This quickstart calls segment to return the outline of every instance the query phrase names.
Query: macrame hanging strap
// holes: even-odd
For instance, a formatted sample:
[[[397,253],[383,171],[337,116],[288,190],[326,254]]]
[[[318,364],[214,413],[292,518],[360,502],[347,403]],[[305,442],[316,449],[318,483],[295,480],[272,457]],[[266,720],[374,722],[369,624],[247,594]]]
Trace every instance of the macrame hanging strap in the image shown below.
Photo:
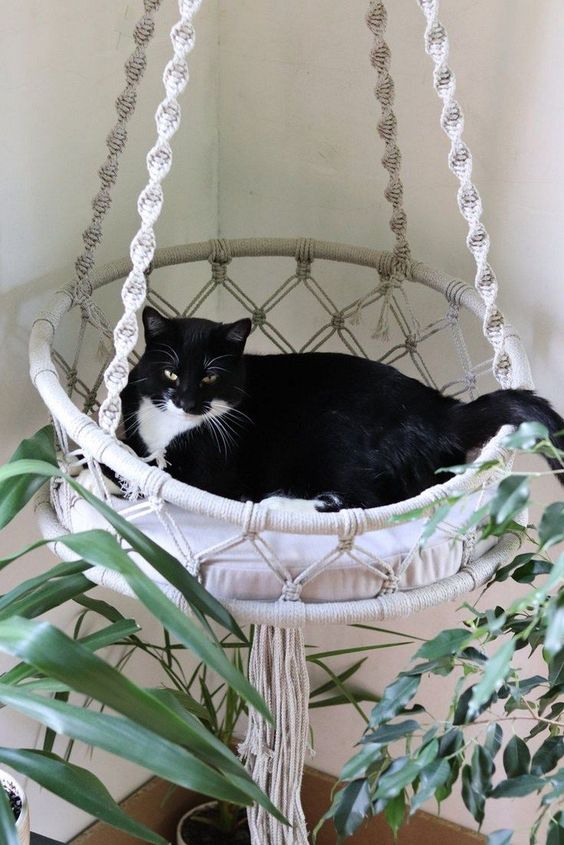
[[[130,246],[130,255],[133,267],[122,288],[122,297],[124,312],[114,331],[115,356],[106,369],[104,377],[108,395],[100,407],[99,420],[101,428],[107,433],[115,435],[120,419],[121,409],[120,393],[128,383],[128,357],[134,349],[138,338],[137,313],[145,301],[147,289],[146,274],[152,261],[156,246],[154,226],[161,212],[163,201],[163,192],[161,184],[172,166],[172,151],[169,141],[180,126],[181,112],[177,98],[187,84],[189,75],[186,58],[193,48],[195,35],[191,20],[203,0],[179,0],[180,19],[173,27],[170,35],[174,53],[164,70],[163,79],[166,95],[159,105],[156,113],[157,141],[147,156],[148,182],[138,198],[138,210],[141,220],[141,225]]]
[[[382,163],[389,176],[385,191],[385,197],[392,206],[392,215],[390,221],[390,227],[395,237],[395,245],[393,251],[395,266],[402,272],[410,262],[410,249],[407,238],[407,219],[403,204],[403,185],[400,177],[401,161],[401,154],[397,141],[397,120],[394,110],[395,92],[393,79],[390,74],[391,51],[384,37],[387,24],[387,12],[382,0],[371,0],[366,17],[368,27],[374,36],[373,46],[370,52],[370,62],[377,72],[376,97],[381,107],[381,118],[378,124],[378,133],[385,143],[385,148]]]
[[[133,35],[135,47],[125,63],[125,87],[116,100],[115,106],[117,115],[117,120],[107,137],[106,142],[108,153],[98,172],[100,180],[99,188],[92,200],[92,219],[82,235],[83,247],[75,262],[74,299],[84,307],[89,303],[92,290],[90,275],[94,265],[94,254],[102,239],[102,224],[111,204],[111,192],[117,180],[120,157],[125,148],[128,136],[127,125],[135,110],[137,99],[137,91],[147,63],[146,51],[155,31],[154,17],[163,0],[144,0],[144,13],[135,25]]]
[[[483,325],[484,335],[494,349],[493,368],[494,376],[502,387],[507,388],[511,383],[511,362],[505,347],[505,320],[496,303],[498,288],[497,279],[488,259],[490,244],[489,236],[481,220],[482,204],[480,195],[472,180],[472,156],[469,148],[463,140],[464,118],[461,106],[456,98],[456,78],[448,64],[449,44],[446,30],[439,20],[439,0],[417,0],[427,22],[425,33],[425,49],[434,62],[434,87],[443,104],[441,125],[450,140],[449,167],[459,181],[458,204],[461,213],[468,225],[467,245],[474,258],[476,265],[475,286],[485,305],[485,315]]]

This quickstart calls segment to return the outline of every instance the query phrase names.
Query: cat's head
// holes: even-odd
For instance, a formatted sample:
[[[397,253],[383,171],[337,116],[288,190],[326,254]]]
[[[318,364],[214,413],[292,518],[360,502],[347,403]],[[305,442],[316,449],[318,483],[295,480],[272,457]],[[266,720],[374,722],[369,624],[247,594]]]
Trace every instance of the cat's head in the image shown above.
[[[240,404],[244,396],[244,371],[242,359],[245,343],[251,328],[250,318],[226,324],[195,318],[167,318],[151,307],[145,307],[143,315],[146,348],[136,368],[133,381],[139,394],[150,399],[161,410],[179,415],[197,425],[208,415],[216,416]]]

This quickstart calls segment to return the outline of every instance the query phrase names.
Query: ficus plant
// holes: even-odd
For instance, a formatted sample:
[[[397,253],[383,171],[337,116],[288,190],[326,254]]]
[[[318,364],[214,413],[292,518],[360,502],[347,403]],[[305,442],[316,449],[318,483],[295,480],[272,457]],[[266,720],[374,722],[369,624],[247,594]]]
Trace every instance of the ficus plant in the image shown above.
[[[487,587],[475,605],[464,604],[465,618],[460,627],[442,631],[419,647],[412,661],[393,679],[372,711],[356,754],[344,765],[331,806],[319,826],[331,818],[341,843],[371,817],[382,813],[395,835],[417,809],[434,796],[439,806],[456,789],[480,829],[488,803],[504,798],[538,797],[538,811],[530,823],[530,844],[562,845],[564,839],[564,554],[555,552],[564,538],[564,502],[554,502],[543,509],[537,525],[523,526],[518,519],[531,500],[531,485],[541,473],[508,473],[493,496],[472,518],[484,538],[514,532],[523,540],[522,551],[496,572],[488,586],[512,580],[523,587],[523,595],[507,606],[487,607]],[[542,425],[529,422],[507,437],[506,446],[528,453],[543,453],[559,459],[564,470],[564,454],[555,449]],[[444,702],[443,714],[429,712],[417,701],[419,693],[434,675],[455,680],[453,695]],[[516,833],[509,827],[490,832],[487,845],[511,845]],[[521,651],[536,655],[543,666],[542,673],[532,675],[521,667]],[[443,501],[431,519],[426,536],[446,517],[453,501]]]

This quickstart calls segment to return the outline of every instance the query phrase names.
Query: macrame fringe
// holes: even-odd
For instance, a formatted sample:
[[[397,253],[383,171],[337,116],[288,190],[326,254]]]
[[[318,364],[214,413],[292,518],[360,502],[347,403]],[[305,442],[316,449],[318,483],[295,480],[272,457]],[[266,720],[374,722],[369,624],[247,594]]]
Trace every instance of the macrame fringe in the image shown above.
[[[308,845],[307,829],[300,796],[303,771],[308,744],[308,723],[309,685],[302,629],[288,629],[269,626],[256,626],[249,666],[249,680],[261,694],[270,708],[276,724],[272,725],[251,708],[246,738],[238,749],[252,778],[290,822],[289,827],[277,821],[264,808],[254,805],[247,812],[253,845]]]

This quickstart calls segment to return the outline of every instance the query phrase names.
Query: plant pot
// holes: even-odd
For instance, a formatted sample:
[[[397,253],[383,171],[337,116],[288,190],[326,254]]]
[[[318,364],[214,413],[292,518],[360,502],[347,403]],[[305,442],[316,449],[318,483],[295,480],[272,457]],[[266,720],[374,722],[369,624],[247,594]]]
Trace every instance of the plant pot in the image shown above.
[[[4,788],[9,793],[15,794],[21,802],[20,812],[16,822],[16,828],[20,845],[29,845],[30,841],[30,829],[29,812],[27,800],[24,790],[18,782],[6,771],[0,769],[0,788]]]
[[[195,817],[213,817],[218,808],[218,802],[214,801],[196,806],[182,816],[177,826],[177,845],[251,845],[250,833],[246,821],[246,811],[241,807],[241,826],[234,832],[223,832],[209,824],[196,822]]]

